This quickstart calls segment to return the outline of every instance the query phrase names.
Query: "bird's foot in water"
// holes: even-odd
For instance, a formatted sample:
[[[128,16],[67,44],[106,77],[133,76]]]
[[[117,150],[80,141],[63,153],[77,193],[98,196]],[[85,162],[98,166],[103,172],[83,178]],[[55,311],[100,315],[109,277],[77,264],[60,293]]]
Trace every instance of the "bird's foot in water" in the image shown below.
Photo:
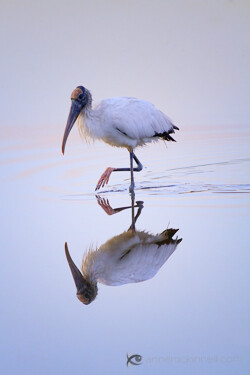
[[[108,183],[111,173],[117,169],[115,168],[108,167],[101,176],[99,180],[95,189],[96,190],[101,189],[99,188],[104,187],[104,185]]]

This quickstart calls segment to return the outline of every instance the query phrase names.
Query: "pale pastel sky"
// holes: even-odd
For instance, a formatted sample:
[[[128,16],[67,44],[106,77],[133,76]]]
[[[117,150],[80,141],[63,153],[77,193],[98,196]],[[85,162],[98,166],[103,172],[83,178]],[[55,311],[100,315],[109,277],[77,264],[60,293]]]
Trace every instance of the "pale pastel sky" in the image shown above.
[[[90,89],[96,101],[106,97],[125,95],[138,97],[149,100],[166,113],[180,126],[213,126],[242,125],[249,126],[250,122],[250,0],[104,0],[63,0],[59,1],[47,0],[40,1],[28,0],[1,0],[0,8],[1,52],[0,66],[1,88],[0,93],[1,97],[0,126],[31,126],[63,129],[69,109],[71,91],[78,85],[83,85]]]

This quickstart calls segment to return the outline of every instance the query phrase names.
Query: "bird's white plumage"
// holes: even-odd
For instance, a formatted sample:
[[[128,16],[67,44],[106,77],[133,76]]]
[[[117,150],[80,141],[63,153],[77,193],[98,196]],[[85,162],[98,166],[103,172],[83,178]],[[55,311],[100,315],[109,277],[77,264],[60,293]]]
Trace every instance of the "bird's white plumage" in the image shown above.
[[[83,259],[82,270],[84,277],[89,281],[93,283],[100,282],[106,285],[118,286],[128,283],[133,283],[148,280],[154,276],[175,250],[179,242],[177,239],[173,240],[159,246],[159,242],[167,238],[165,233],[153,235],[143,231],[127,231],[110,239],[96,250],[90,250]]]
[[[77,119],[81,137],[86,140],[101,140],[112,146],[127,148],[130,154],[130,168],[108,167],[101,176],[96,186],[96,191],[108,183],[111,173],[115,171],[130,171],[131,176],[130,193],[134,192],[134,171],[138,172],[142,170],[143,166],[134,153],[134,149],[139,146],[143,146],[148,143],[160,140],[175,141],[170,134],[175,133],[174,129],[179,130],[164,113],[159,110],[150,102],[131,97],[121,97],[109,98],[102,101],[93,108],[91,92],[82,86],[78,86],[71,94],[71,106],[63,138],[62,147],[62,153],[64,153],[67,139],[70,132]],[[133,167],[134,160],[138,167]]]
[[[120,147],[133,148],[145,145],[146,143],[158,140],[155,134],[161,134],[165,132],[169,133],[174,133],[174,126],[171,121],[164,113],[159,110],[151,103],[147,101],[138,99],[131,97],[116,97],[103,100],[92,109],[90,106],[82,111],[78,118],[78,125],[81,136],[85,139],[100,139],[112,146]]]

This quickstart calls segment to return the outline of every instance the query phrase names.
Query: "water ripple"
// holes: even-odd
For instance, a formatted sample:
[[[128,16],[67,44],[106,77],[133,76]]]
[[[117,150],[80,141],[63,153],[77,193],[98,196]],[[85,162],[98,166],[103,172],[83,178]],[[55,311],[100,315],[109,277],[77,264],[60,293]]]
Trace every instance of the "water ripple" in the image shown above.
[[[145,186],[142,185],[137,187],[137,190],[148,190],[152,194],[159,194],[163,195],[168,194],[192,194],[209,193],[213,194],[222,193],[226,193],[230,194],[235,193],[239,194],[246,193],[250,193],[250,184],[192,184],[188,183],[165,185],[157,185],[153,184]]]

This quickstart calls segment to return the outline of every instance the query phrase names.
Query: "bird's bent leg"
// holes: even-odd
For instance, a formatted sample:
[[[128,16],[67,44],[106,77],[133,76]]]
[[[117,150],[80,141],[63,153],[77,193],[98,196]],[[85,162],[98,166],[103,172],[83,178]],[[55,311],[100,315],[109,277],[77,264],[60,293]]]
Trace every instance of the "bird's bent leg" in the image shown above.
[[[130,164],[131,180],[131,184],[129,190],[131,194],[134,194],[134,177],[133,173],[134,171],[138,172],[142,170],[143,168],[143,167],[139,160],[134,153],[132,148],[130,155]],[[137,167],[133,168],[133,159],[134,159],[137,165]]]
[[[135,170],[133,171],[137,171],[138,172],[142,170],[143,168],[143,166],[139,160],[133,152],[133,157],[136,163],[137,163],[137,167],[133,169]]]
[[[99,180],[95,189],[96,190],[101,189],[99,188],[104,187],[104,185],[108,183],[111,173],[115,171],[130,171],[131,173],[131,182],[132,184],[132,179],[133,171],[139,172],[140,171],[144,168],[143,167],[139,160],[133,152],[133,149],[130,153],[130,168],[114,168],[108,167],[101,176]],[[134,159],[137,165],[137,167],[133,168],[133,159]],[[130,193],[131,191],[131,185],[130,187]]]

